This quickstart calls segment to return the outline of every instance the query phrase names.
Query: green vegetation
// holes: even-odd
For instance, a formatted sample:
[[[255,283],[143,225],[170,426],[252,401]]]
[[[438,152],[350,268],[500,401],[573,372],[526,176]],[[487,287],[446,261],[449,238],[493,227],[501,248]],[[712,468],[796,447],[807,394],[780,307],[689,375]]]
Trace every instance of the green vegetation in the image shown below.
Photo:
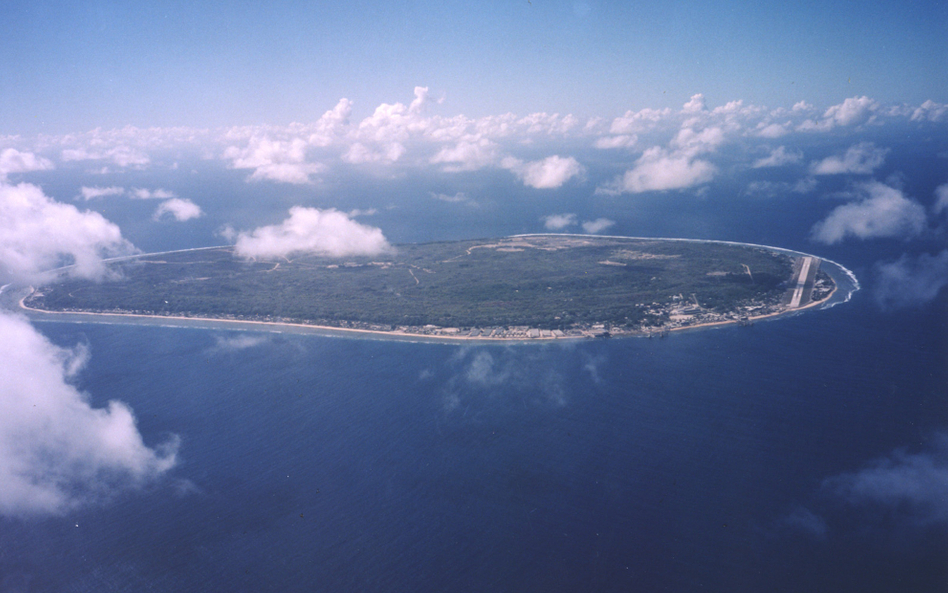
[[[716,243],[549,235],[397,246],[397,252],[385,256],[336,258],[308,255],[279,260],[247,261],[235,257],[231,248],[216,248],[142,256],[110,264],[121,279],[103,283],[69,280],[43,287],[28,302],[29,306],[53,310],[106,311],[292,321],[346,327],[351,325],[473,327],[524,326],[547,329],[565,329],[598,324],[627,328],[657,326],[667,321],[668,310],[697,302],[702,310],[725,314],[744,306],[778,301],[792,276],[792,258],[761,248]]]

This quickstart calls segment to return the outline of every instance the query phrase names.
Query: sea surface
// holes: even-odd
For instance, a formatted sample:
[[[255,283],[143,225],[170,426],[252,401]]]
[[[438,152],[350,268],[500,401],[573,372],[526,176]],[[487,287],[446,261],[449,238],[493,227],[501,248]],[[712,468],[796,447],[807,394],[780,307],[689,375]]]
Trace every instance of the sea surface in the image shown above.
[[[764,591],[937,591],[948,581],[948,541],[943,524],[906,526],[892,515],[911,511],[854,503],[828,490],[827,480],[862,470],[898,450],[929,452],[948,423],[944,401],[946,336],[942,301],[928,308],[880,316],[860,290],[847,304],[772,321],[668,336],[540,345],[457,346],[245,331],[39,322],[36,327],[58,344],[87,343],[93,356],[78,382],[97,407],[117,398],[131,405],[147,444],[158,444],[174,433],[181,437],[180,464],[158,483],[63,517],[0,521],[0,583],[6,591]]]
[[[541,216],[575,211],[581,219],[612,218],[610,234],[743,241],[777,246],[827,257],[853,270],[863,286],[847,303],[742,327],[732,326],[651,338],[506,345],[421,343],[222,329],[34,321],[35,327],[60,346],[88,345],[91,359],[75,381],[97,408],[117,399],[128,404],[149,447],[180,437],[179,463],[158,481],[59,517],[0,519],[0,591],[76,592],[143,591],[575,592],[579,591],[758,592],[942,592],[948,587],[948,294],[896,310],[879,305],[878,265],[945,249],[943,218],[932,219],[928,233],[914,239],[849,240],[830,246],[813,243],[811,227],[846,200],[844,181],[822,180],[813,195],[749,192],[750,181],[792,182],[757,168],[729,186],[723,181],[705,192],[669,192],[619,197],[591,195],[592,183],[540,199],[534,193],[510,194],[508,181],[454,173],[440,185],[410,178],[341,184],[326,195],[245,183],[243,172],[197,172],[194,179],[128,181],[104,177],[95,184],[168,188],[201,203],[207,216],[172,232],[151,222],[152,205],[133,200],[104,202],[101,208],[143,252],[220,244],[215,229],[228,222],[240,230],[281,221],[290,205],[380,209],[367,223],[381,227],[392,243],[487,237],[543,231]],[[930,210],[944,175],[945,142],[909,137],[889,154],[877,178],[894,180]],[[45,182],[48,194],[70,200],[80,181]],[[430,198],[430,192],[466,192],[473,204],[450,204]]]

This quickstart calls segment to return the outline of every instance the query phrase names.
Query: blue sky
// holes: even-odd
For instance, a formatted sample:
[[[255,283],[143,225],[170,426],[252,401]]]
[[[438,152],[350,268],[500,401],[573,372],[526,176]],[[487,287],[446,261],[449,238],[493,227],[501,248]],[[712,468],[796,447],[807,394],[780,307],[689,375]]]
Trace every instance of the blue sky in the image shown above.
[[[352,3],[282,2],[277,3],[160,1],[151,3],[11,1],[0,10],[1,134],[63,133],[129,125],[210,127],[314,120],[343,96],[353,101],[353,114],[361,116],[418,86],[428,86],[450,112],[476,117],[492,114],[543,112],[611,117],[630,109],[676,107],[701,92],[715,105],[735,100],[772,107],[789,106],[801,100],[826,108],[848,97],[865,95],[887,104],[948,100],[948,5],[942,2],[619,2],[573,1]]]

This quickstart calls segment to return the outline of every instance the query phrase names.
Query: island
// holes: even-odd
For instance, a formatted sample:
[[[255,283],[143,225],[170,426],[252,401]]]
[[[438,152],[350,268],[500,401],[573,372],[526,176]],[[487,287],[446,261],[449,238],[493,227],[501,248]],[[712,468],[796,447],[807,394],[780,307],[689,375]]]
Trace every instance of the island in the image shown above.
[[[723,324],[749,324],[757,319],[795,311],[824,302],[836,289],[833,279],[820,268],[820,258],[756,245],[708,241],[549,234],[512,236],[503,238],[399,245],[385,255],[336,257],[313,254],[298,254],[272,259],[239,258],[231,245],[119,258],[108,261],[111,280],[96,282],[69,278],[65,273],[57,280],[36,288],[20,302],[22,307],[36,311],[186,318],[299,325],[404,336],[422,336],[446,339],[531,340],[643,335],[664,337],[669,331]]]

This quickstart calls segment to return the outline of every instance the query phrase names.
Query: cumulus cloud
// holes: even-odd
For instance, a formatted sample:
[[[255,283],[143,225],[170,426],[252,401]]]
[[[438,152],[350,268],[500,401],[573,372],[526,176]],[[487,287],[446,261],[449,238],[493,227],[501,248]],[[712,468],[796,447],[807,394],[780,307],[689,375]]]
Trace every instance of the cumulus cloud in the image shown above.
[[[116,186],[106,187],[88,187],[82,186],[80,192],[80,194],[83,199],[87,201],[102,197],[122,195],[125,193],[125,188]]]
[[[613,226],[616,222],[605,218],[599,218],[593,221],[583,222],[582,227],[585,232],[589,234],[597,234]]]
[[[252,136],[245,147],[229,146],[223,153],[224,159],[231,161],[231,167],[237,169],[254,169],[248,180],[268,180],[296,184],[306,184],[311,182],[310,176],[326,169],[320,163],[311,163],[306,161],[307,142],[301,138],[294,138],[290,140],[276,140],[265,136]]]
[[[757,135],[764,138],[778,138],[784,136],[789,133],[788,127],[784,124],[772,123],[768,124],[762,123],[758,125],[757,131]]]
[[[783,146],[779,146],[771,152],[769,156],[756,160],[752,166],[754,168],[777,167],[800,162],[803,156],[799,151],[789,151]]]
[[[948,104],[937,103],[931,100],[927,100],[922,105],[915,109],[910,117],[911,121],[925,121],[938,122],[948,120]]]
[[[687,126],[682,128],[671,142],[671,146],[674,147],[684,155],[693,156],[702,153],[714,151],[717,147],[724,143],[726,137],[723,129],[715,126],[705,128],[699,131]]]
[[[72,149],[66,149],[62,151],[62,161],[104,160],[109,161],[121,167],[143,167],[151,162],[149,156],[139,149],[124,145],[119,145],[103,150],[90,150],[84,147]]]
[[[203,213],[200,207],[188,199],[173,198],[161,203],[156,210],[153,217],[156,221],[160,219],[166,214],[169,214],[177,221],[181,222],[200,217]]]
[[[682,110],[685,113],[695,113],[707,111],[707,109],[704,95],[699,93],[692,96],[688,102],[683,105]]]
[[[5,378],[0,384],[0,514],[7,516],[30,516],[62,513],[83,505],[106,501],[117,492],[142,485],[157,478],[176,464],[176,438],[155,448],[147,447],[137,429],[132,411],[119,401],[111,401],[106,408],[92,408],[86,396],[70,382],[89,355],[86,348],[64,349],[52,344],[24,319],[7,313],[0,314],[0,373]]]
[[[476,170],[493,164],[498,160],[499,148],[497,144],[483,137],[471,137],[462,139],[452,146],[443,147],[429,160],[433,164],[444,164],[444,170],[451,172]]]
[[[569,213],[564,214],[555,214],[546,216],[542,218],[545,228],[549,230],[561,230],[570,226],[577,224],[577,218],[575,214]]]
[[[944,250],[936,255],[925,254],[915,257],[904,254],[896,261],[880,263],[875,266],[876,280],[874,290],[875,299],[882,309],[920,306],[933,300],[948,283],[948,250]]]
[[[874,111],[878,109],[878,103],[865,96],[860,97],[854,97],[845,99],[842,104],[836,105],[829,108],[824,114],[824,118],[832,120],[835,124],[843,126],[848,126],[860,124],[868,121]]]
[[[629,148],[634,146],[638,140],[638,136],[634,134],[628,134],[624,135],[606,136],[597,139],[593,145],[597,148],[603,149],[624,148]]]
[[[148,200],[149,199],[166,199],[173,198],[176,196],[173,192],[163,189],[158,189],[152,190],[141,188],[133,188],[130,192],[130,196],[134,199]]]
[[[583,174],[585,170],[574,158],[570,157],[565,158],[555,155],[539,161],[524,162],[512,157],[505,158],[500,165],[513,172],[525,185],[539,189],[552,189],[560,187],[572,178]]]
[[[811,165],[810,169],[813,174],[820,175],[845,174],[869,174],[882,165],[889,149],[879,148],[870,142],[862,142],[850,147],[844,155],[833,155]]]
[[[662,190],[681,189],[705,183],[713,179],[716,169],[710,162],[679,153],[671,153],[659,147],[654,147],[645,151],[635,163],[634,168],[626,172],[617,183],[615,189],[620,192],[637,193]]]
[[[932,446],[927,450],[916,453],[898,450],[857,472],[846,473],[826,479],[821,486],[824,490],[854,506],[875,508],[902,515],[919,526],[945,526],[948,522],[948,464],[948,435],[938,433]]]
[[[78,277],[101,278],[107,271],[102,261],[104,257],[131,253],[134,249],[131,244],[122,238],[120,229],[97,212],[80,211],[73,205],[60,203],[45,196],[40,188],[34,185],[22,183],[14,186],[0,183],[0,279],[38,282],[47,277],[46,271],[63,265],[74,264],[69,273]]]
[[[342,98],[333,109],[326,111],[316,123],[313,130],[311,130],[307,139],[310,145],[323,147],[329,145],[334,141],[342,134],[344,129],[348,126],[352,108],[352,102],[346,98]]]
[[[846,127],[860,125],[873,122],[880,107],[876,101],[865,96],[845,99],[841,104],[832,106],[824,112],[822,120],[816,121],[812,119],[807,119],[798,126],[798,130],[805,131],[827,131],[839,126]]]
[[[946,183],[937,187],[935,191],[936,201],[932,207],[936,215],[944,212],[948,212],[948,183]]]
[[[295,206],[289,210],[290,217],[280,224],[261,227],[249,233],[243,232],[238,234],[235,249],[238,255],[248,258],[260,257],[265,258],[286,257],[292,254],[307,253],[340,257],[355,255],[375,255],[387,252],[392,249],[380,229],[355,222],[346,214],[334,209],[320,209]]]
[[[628,111],[622,116],[615,118],[610,127],[610,134],[629,135],[647,130],[656,124],[669,118],[672,114],[672,110],[667,108],[659,110],[646,108],[636,112]]]
[[[919,235],[926,227],[926,216],[924,208],[917,202],[905,196],[900,190],[874,181],[860,186],[861,199],[835,208],[828,217],[814,226],[811,232],[814,240],[827,244],[835,244],[850,236],[861,239],[892,237],[913,237]]]
[[[0,152],[0,181],[6,180],[7,174],[52,169],[53,165],[50,160],[37,156],[30,152],[21,152],[13,148],[8,148]]]

